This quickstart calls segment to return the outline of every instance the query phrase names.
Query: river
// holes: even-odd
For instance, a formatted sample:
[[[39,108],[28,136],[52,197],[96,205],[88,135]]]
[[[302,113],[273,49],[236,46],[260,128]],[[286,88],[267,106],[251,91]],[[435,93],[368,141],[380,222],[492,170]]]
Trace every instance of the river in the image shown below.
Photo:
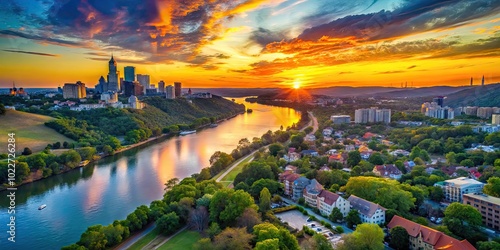
[[[286,127],[299,120],[300,114],[293,109],[261,105],[244,102],[244,99],[237,98],[236,102],[243,103],[249,108],[253,109],[253,113],[245,113],[220,123],[218,127],[205,129],[195,134],[170,138],[154,144],[130,150],[118,155],[106,158],[85,167],[19,187],[16,193],[16,243],[8,242],[7,235],[9,221],[7,191],[0,192],[0,249],[59,249],[63,246],[75,243],[88,226],[96,224],[108,225],[115,220],[123,219],[140,205],[148,205],[154,200],[161,199],[164,193],[163,188],[166,181],[175,177],[182,179],[198,172],[203,168],[209,166],[209,158],[216,151],[231,152],[237,145],[240,138],[247,138],[251,141],[253,137],[259,137],[269,130],[277,130],[282,125]],[[48,206],[42,210],[37,210],[42,203]]]

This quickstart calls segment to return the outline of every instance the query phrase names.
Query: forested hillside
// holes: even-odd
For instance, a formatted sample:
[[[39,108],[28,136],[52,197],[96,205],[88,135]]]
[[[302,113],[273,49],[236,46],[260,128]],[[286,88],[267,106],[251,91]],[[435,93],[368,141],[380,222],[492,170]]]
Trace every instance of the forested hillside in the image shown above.
[[[487,107],[500,106],[500,84],[492,84],[484,86],[478,86],[464,90],[448,95],[445,101],[445,105],[452,107],[467,106],[476,106]]]

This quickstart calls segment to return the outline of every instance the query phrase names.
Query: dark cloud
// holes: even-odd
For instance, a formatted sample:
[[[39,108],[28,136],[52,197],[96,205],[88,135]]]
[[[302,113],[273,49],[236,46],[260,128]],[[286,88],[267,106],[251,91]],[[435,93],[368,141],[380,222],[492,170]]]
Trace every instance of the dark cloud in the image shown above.
[[[342,72],[337,73],[340,75],[347,74],[351,74],[355,72],[348,71],[344,71]]]
[[[46,56],[53,57],[57,57],[60,55],[54,54],[44,53],[28,51],[18,50],[10,50],[6,49],[8,50],[3,50],[3,51],[15,53],[21,53],[33,55]]]
[[[491,57],[500,55],[500,31],[498,31],[491,36],[483,39],[478,39],[472,42],[465,44],[459,44],[442,53],[434,55],[430,58],[466,58]]]
[[[413,66],[410,66],[406,69],[412,69],[418,66],[414,65],[411,65]]]
[[[0,36],[15,36],[28,39],[41,41],[44,42],[61,45],[82,46],[83,44],[84,43],[74,41],[70,41],[61,39],[46,37],[37,35],[29,34],[17,31],[9,30],[0,30]]]
[[[230,72],[241,73],[245,73],[249,70],[236,70],[232,69],[234,70],[230,70]]]
[[[500,1],[482,0],[408,0],[392,11],[383,10],[377,13],[347,16],[339,19],[304,30],[298,38],[305,40],[317,40],[324,36],[336,38],[347,37],[355,37],[362,40],[374,40],[391,38],[438,29],[442,29],[464,24],[470,21],[478,18],[496,14],[500,11]]]
[[[379,72],[376,74],[394,74],[398,73],[402,73],[406,72],[401,70],[397,70],[395,71],[389,71]]]
[[[278,42],[286,38],[286,36],[284,32],[276,31],[272,31],[268,29],[260,27],[258,29],[251,32],[250,39],[251,41],[260,45],[264,47],[268,44],[274,42]]]

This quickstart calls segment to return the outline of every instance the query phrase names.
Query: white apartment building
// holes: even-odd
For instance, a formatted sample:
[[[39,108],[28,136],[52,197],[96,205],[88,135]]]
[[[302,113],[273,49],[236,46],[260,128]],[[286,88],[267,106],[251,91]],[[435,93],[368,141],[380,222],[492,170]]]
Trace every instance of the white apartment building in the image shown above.
[[[340,210],[344,217],[346,217],[350,210],[350,205],[349,201],[348,201],[337,194],[331,192],[327,190],[322,190],[318,196],[317,199],[317,207],[320,211],[322,215],[327,216],[329,216],[334,208],[336,207]]]
[[[358,210],[362,223],[368,223],[381,224],[385,223],[385,213],[386,209],[379,205],[358,197],[352,194],[348,199],[350,206],[350,210],[354,209]]]
[[[443,189],[445,196],[445,200],[451,202],[458,202],[462,203],[463,198],[463,194],[477,193],[481,193],[484,186],[484,183],[478,181],[470,178],[464,177],[459,177],[459,178],[448,180],[441,182],[436,183],[435,186],[439,186]]]

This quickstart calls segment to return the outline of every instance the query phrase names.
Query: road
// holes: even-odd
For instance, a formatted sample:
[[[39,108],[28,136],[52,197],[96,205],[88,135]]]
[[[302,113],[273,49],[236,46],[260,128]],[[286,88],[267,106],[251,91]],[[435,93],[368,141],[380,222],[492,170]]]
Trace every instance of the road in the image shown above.
[[[151,223],[147,228],[140,232],[127,239],[127,240],[116,247],[113,249],[118,250],[125,250],[129,248],[143,237],[153,230],[156,226],[156,224],[155,223]]]
[[[309,112],[308,110],[308,114],[311,119],[311,120],[308,126],[311,126],[311,122],[312,122],[313,130],[311,133],[308,134],[313,134],[317,131],[319,127],[317,119],[310,110]]]

